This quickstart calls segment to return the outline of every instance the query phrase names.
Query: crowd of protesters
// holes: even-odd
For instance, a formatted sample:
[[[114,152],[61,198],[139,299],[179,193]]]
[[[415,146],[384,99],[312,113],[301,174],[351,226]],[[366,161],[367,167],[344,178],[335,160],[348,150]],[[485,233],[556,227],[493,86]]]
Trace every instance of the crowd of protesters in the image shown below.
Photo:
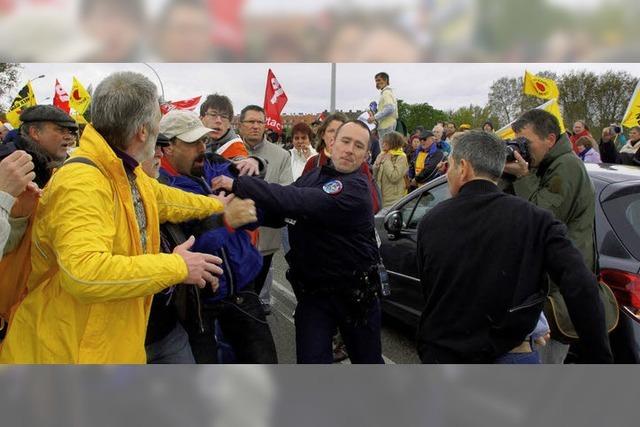
[[[594,139],[585,120],[576,121],[571,131],[562,136],[548,113],[526,113],[511,127],[530,142],[534,166],[558,161],[567,182],[578,178],[584,217],[573,219],[574,204],[546,206],[544,196],[522,189],[534,178],[522,156],[505,166],[504,157],[491,158],[499,144],[492,121],[478,127],[450,122],[424,123],[407,135],[399,124],[397,104],[388,73],[376,73],[374,80],[381,97],[361,120],[349,120],[343,113],[333,113],[312,124],[296,123],[287,137],[267,131],[265,111],[255,104],[243,107],[235,130],[232,99],[220,93],[208,95],[197,113],[175,109],[161,117],[155,86],[140,74],[124,72],[111,74],[96,87],[91,104],[92,122],[81,129],[69,115],[53,106],[33,106],[22,112],[20,129],[0,124],[0,245],[2,249],[0,308],[4,338],[0,352],[0,361],[14,363],[278,363],[277,352],[268,321],[273,255],[282,248],[290,269],[287,276],[299,301],[295,316],[297,361],[301,363],[329,363],[349,356],[353,362],[381,363],[379,288],[380,255],[375,245],[373,215],[445,173],[458,194],[491,194],[503,170],[512,177],[513,193],[531,204],[502,198],[546,227],[553,223],[555,239],[574,242],[580,253],[564,246],[551,248],[573,260],[585,260],[580,278],[590,278],[594,256],[590,228],[593,223],[593,190],[588,187],[583,163],[640,164],[640,127],[633,127],[626,138],[620,125],[603,128],[599,142]],[[529,316],[521,336],[504,338],[497,353],[460,338],[448,348],[449,336],[437,336],[440,330],[456,335],[460,332],[439,323],[454,314],[439,307],[424,314],[419,338],[422,361],[504,362],[513,349],[529,345],[527,363],[539,357],[530,338],[540,311]],[[537,263],[542,275],[547,267],[563,295],[567,293],[584,308],[593,302],[593,289],[581,290],[576,280],[562,279],[566,264]],[[590,361],[609,362],[610,352],[602,338],[599,310],[589,322],[578,315],[578,322],[596,348]],[[447,280],[440,276],[435,284],[422,277],[428,308],[437,302],[433,289],[447,299]],[[561,363],[567,352],[549,340],[546,362]],[[429,215],[429,229],[446,236],[437,215]],[[424,239],[425,257],[447,263],[440,253],[435,259]],[[487,313],[473,312],[467,318],[471,329],[478,318]],[[552,211],[555,220],[533,208],[533,204]],[[568,234],[553,221],[570,224]],[[434,261],[423,270],[437,268]]]

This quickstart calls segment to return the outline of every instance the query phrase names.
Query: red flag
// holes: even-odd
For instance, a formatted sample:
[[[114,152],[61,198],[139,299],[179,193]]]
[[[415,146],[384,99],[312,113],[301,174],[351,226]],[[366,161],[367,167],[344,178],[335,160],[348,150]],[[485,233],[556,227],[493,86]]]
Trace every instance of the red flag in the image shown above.
[[[170,111],[175,109],[184,110],[192,110],[196,108],[200,101],[201,96],[185,100],[177,101],[170,101],[165,103],[161,105],[161,111],[163,115],[167,114]]]
[[[277,133],[282,133],[283,129],[282,121],[280,115],[288,99],[282,87],[276,78],[271,69],[269,69],[268,74],[265,94],[264,105],[266,124],[266,128],[274,131]]]
[[[55,92],[53,100],[53,105],[59,108],[68,113],[70,112],[69,100],[69,96],[56,78],[55,88]]]

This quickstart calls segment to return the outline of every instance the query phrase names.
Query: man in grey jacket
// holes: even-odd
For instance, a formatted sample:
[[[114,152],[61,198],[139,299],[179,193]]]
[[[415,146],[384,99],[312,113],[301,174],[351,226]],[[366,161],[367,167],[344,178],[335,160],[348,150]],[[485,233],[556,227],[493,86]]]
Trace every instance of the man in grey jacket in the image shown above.
[[[250,155],[264,159],[267,163],[267,167],[265,179],[268,183],[274,183],[282,185],[287,185],[293,183],[290,154],[286,151],[264,138],[265,130],[265,114],[263,108],[256,105],[249,105],[241,111],[240,116],[239,133]],[[259,249],[263,256],[263,268],[255,280],[256,290],[259,294],[267,312],[269,311],[271,282],[268,278],[273,255],[280,249],[282,230],[266,227],[259,227]]]

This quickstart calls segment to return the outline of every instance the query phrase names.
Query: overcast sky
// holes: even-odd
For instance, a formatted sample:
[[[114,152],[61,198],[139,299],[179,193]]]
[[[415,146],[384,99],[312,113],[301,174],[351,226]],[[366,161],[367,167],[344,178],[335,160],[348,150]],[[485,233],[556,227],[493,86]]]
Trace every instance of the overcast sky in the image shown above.
[[[389,73],[391,84],[397,97],[409,103],[427,102],[436,108],[444,110],[454,109],[471,104],[486,105],[490,84],[497,79],[505,76],[516,77],[524,75],[525,68],[534,73],[544,70],[550,70],[561,74],[574,70],[585,70],[602,73],[608,70],[625,71],[640,77],[640,64],[575,63],[546,64],[464,63],[408,64],[358,64],[337,64],[337,110],[365,109],[372,100],[377,100],[378,94],[373,82],[375,73],[382,71]],[[263,105],[267,71],[271,67],[289,97],[283,113],[316,113],[330,108],[330,64],[236,64],[185,64],[153,63],[152,67],[156,70],[162,80],[166,100],[179,100],[217,92],[230,96],[236,111],[249,104]],[[159,86],[158,79],[148,67],[141,63],[125,64],[47,64],[23,64],[21,84],[41,74],[47,76],[32,82],[39,103],[50,103],[46,98],[53,96],[56,77],[69,93],[71,89],[72,76],[76,76],[86,87],[91,83],[95,87],[99,81],[114,71],[127,70],[139,72],[146,75]]]

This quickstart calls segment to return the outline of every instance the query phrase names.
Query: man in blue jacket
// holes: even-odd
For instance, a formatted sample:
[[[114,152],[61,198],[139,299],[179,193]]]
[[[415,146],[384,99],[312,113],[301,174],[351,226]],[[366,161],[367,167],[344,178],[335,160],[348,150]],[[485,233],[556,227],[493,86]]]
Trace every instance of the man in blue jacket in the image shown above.
[[[204,253],[216,254],[224,260],[224,275],[220,277],[218,290],[200,289],[195,297],[197,310],[188,312],[186,329],[189,333],[191,349],[197,363],[213,363],[217,362],[216,330],[218,325],[224,338],[231,346],[236,363],[277,363],[275,344],[257,295],[254,290],[254,280],[261,268],[261,255],[253,243],[249,230],[256,230],[256,223],[235,229],[222,215],[203,221],[191,221],[180,226],[185,236],[193,235],[197,238],[193,247]],[[209,195],[215,194],[209,184],[214,177],[221,176],[237,177],[237,170],[234,164],[215,154],[206,154],[207,134],[212,130],[204,127],[196,114],[175,109],[163,117],[160,123],[161,132],[169,138],[171,144],[165,148],[160,171],[160,181],[167,185],[198,194]],[[252,201],[235,199],[229,203],[228,208],[235,204],[243,203],[239,210],[256,211]]]

